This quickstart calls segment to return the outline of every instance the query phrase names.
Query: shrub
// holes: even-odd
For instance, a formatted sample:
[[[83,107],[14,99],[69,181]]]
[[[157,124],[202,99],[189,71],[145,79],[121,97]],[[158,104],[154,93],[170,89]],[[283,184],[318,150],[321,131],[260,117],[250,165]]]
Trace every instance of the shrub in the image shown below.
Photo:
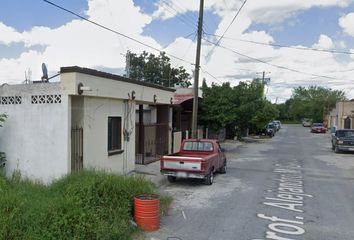
[[[6,156],[4,152],[0,152],[0,170],[5,168],[6,158]]]
[[[129,239],[133,232],[137,230],[131,223],[132,217],[133,199],[134,195],[146,193],[157,193],[154,185],[140,177],[126,177],[94,171],[85,171],[73,174],[55,182],[50,187],[28,181],[8,180],[1,178],[0,185],[1,196],[0,201],[0,235],[5,239],[123,239]]]

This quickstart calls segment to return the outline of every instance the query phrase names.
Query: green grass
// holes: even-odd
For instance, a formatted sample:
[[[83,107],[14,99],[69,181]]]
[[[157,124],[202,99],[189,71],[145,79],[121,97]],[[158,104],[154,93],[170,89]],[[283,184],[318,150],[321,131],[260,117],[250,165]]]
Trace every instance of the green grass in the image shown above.
[[[148,193],[157,193],[155,186],[141,177],[126,177],[95,171],[84,171],[73,174],[55,182],[49,186],[22,180],[16,175],[10,180],[0,177],[0,239],[10,240],[15,239],[117,239],[128,240],[137,229],[131,224],[134,195]],[[163,195],[161,199],[162,212],[166,211],[172,199]]]

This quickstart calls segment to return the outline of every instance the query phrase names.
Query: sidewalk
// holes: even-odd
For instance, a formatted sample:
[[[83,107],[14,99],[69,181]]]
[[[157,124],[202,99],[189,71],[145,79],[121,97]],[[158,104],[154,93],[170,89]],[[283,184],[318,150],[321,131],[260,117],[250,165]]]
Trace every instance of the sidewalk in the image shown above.
[[[164,176],[160,174],[160,161],[156,161],[145,165],[136,164],[135,167],[135,171],[132,173],[135,174],[141,175],[145,177],[145,179],[149,180],[154,183],[157,187],[159,187],[167,183],[167,178]]]
[[[168,183],[167,178],[167,177],[160,174],[160,161],[157,161],[144,165],[135,164],[135,171],[132,173],[144,176],[147,180],[149,180],[154,183],[157,187],[160,187]],[[222,148],[224,148],[226,152],[236,150],[239,146],[243,144],[239,141],[235,140],[226,140],[225,142],[221,143]]]

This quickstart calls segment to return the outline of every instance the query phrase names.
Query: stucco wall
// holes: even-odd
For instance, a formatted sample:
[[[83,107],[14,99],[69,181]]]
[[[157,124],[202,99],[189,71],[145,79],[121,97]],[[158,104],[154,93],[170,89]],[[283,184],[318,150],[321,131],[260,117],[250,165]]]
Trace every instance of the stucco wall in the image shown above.
[[[354,110],[354,102],[350,101],[345,101],[341,102],[337,102],[336,107],[336,109],[338,113],[338,117],[337,128],[340,129],[344,128],[344,121],[348,116],[351,121],[351,126],[349,127],[353,128]]]
[[[174,92],[141,85],[137,84],[120,81],[81,73],[61,73],[61,83],[65,91],[70,95],[77,95],[78,84],[82,83],[84,87],[90,88],[90,91],[84,91],[82,95],[95,97],[99,97],[121,99],[126,99],[131,98],[132,92],[135,91],[135,101],[142,103],[149,104],[154,103],[154,95],[156,95],[156,104],[169,104],[173,98]]]
[[[85,168],[103,169],[117,173],[126,173],[134,170],[135,164],[135,102],[131,101],[130,102],[116,99],[89,97],[85,96],[83,103],[83,160],[84,169]],[[122,133],[121,137],[122,141],[122,147],[125,152],[116,155],[108,156],[108,117],[122,117]],[[123,133],[124,127],[130,132],[129,142],[124,141]],[[79,116],[74,116],[73,112],[73,119],[79,119]]]
[[[60,177],[68,172],[69,166],[69,149],[67,140],[69,137],[69,127],[68,96],[62,92],[59,83],[40,83],[42,84],[12,85],[4,85],[0,87],[0,113],[7,113],[8,117],[3,128],[0,128],[0,150],[5,152],[7,156],[6,174],[10,175],[15,170],[19,170],[22,176],[32,179],[39,180],[45,183]]]

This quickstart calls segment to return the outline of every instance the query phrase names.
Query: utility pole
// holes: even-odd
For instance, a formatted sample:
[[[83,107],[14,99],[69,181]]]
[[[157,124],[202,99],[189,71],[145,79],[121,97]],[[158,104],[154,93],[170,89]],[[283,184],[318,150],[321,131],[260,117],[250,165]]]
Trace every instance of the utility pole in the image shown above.
[[[265,95],[267,95],[268,91],[268,85],[270,81],[270,78],[265,78],[265,74],[267,73],[271,73],[269,72],[267,72],[263,71],[264,72],[257,72],[257,74],[262,73],[262,83],[264,88],[266,88],[266,92]]]
[[[130,52],[131,51],[127,50],[126,59],[126,77],[129,78],[130,78]]]
[[[200,6],[198,24],[198,35],[197,44],[196,59],[194,77],[194,97],[193,102],[192,123],[192,138],[197,138],[197,124],[198,104],[198,99],[199,79],[200,58],[201,48],[202,31],[203,21],[203,16],[204,0],[200,0]]]

